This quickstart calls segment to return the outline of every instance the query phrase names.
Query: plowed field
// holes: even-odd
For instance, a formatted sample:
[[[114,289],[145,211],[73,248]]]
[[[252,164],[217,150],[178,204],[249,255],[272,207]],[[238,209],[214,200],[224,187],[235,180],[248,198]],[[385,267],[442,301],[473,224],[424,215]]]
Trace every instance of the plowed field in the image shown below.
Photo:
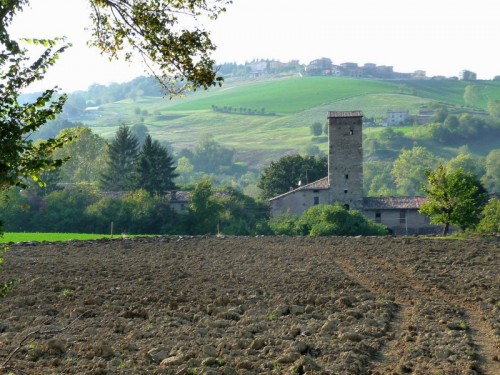
[[[0,301],[0,365],[5,373],[52,374],[349,374],[500,374],[500,251],[498,238],[467,240],[444,240],[410,237],[364,238],[216,237],[166,237],[15,245],[6,253],[0,283],[19,278],[13,290]]]

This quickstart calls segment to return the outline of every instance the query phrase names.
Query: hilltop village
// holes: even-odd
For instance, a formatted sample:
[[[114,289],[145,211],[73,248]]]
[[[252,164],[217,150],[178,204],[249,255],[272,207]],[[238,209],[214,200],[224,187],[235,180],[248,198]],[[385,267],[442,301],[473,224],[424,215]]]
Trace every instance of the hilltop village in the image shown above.
[[[474,81],[478,78],[476,73],[465,69],[459,72],[458,75],[449,77],[441,76],[436,76],[428,77],[425,70],[417,70],[413,72],[400,72],[394,71],[394,66],[378,65],[374,63],[367,63],[360,65],[354,62],[346,62],[338,64],[334,64],[330,58],[322,57],[311,61],[307,64],[302,64],[297,60],[292,60],[285,63],[277,60],[259,59],[254,60],[241,65],[234,63],[225,63],[220,66],[219,73],[224,76],[240,76],[259,77],[283,73],[289,73],[294,72],[309,76],[325,76],[388,79],[446,79],[455,80]],[[500,75],[493,77],[494,80],[500,80]]]

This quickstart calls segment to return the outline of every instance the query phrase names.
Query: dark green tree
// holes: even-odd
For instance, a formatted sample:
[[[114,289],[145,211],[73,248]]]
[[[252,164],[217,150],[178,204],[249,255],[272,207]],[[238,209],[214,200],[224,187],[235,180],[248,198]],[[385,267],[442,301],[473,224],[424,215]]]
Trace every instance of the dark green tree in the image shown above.
[[[223,207],[217,200],[214,194],[210,180],[206,180],[197,184],[191,196],[191,202],[188,208],[188,230],[193,234],[212,234],[216,233],[219,220]]]
[[[261,197],[267,199],[284,193],[299,186],[299,182],[302,184],[306,184],[327,176],[328,170],[326,157],[303,156],[299,154],[287,155],[277,160],[276,162],[272,161],[270,165],[263,170],[257,186],[261,189]]]
[[[500,193],[500,149],[494,149],[487,155],[485,164],[486,172],[482,179],[482,181],[488,190],[493,193]]]
[[[200,136],[195,146],[191,161],[194,166],[196,171],[200,171],[208,173],[219,173],[231,168],[233,164],[235,151],[224,146],[217,142],[211,134],[205,133]]]
[[[426,201],[422,205],[419,212],[429,216],[432,224],[444,224],[443,234],[445,237],[448,233],[450,224],[459,226],[463,229],[472,228],[479,222],[481,212],[486,202],[487,195],[486,191],[478,179],[471,173],[466,173],[462,169],[452,170],[440,164],[435,170],[426,172],[428,182],[428,186],[422,186],[426,196]]]
[[[251,235],[255,234],[255,229],[258,222],[269,219],[269,206],[262,202],[258,202],[254,199],[231,187],[226,186],[217,189],[216,196],[217,201],[221,204],[222,208],[220,219],[220,231],[225,234],[232,235]]]
[[[86,207],[98,201],[99,195],[95,187],[87,184],[80,184],[67,189],[54,191],[47,195],[40,203],[37,211],[32,213],[31,223],[36,230],[42,232],[60,232],[93,233],[93,222],[85,214]]]
[[[29,230],[29,223],[32,216],[30,211],[31,205],[30,198],[26,191],[16,187],[12,187],[0,193],[0,212],[2,212],[2,217],[5,221],[5,230],[8,232],[21,232]]]
[[[140,146],[142,146],[146,138],[149,134],[149,131],[147,127],[143,124],[136,124],[131,127],[131,132],[134,134],[138,141]]]
[[[175,189],[174,179],[179,176],[175,171],[176,169],[173,158],[163,146],[156,140],[153,141],[149,133],[146,137],[135,166],[135,187],[139,189],[143,189],[152,194],[157,194],[161,195],[165,193],[169,190]]]
[[[500,233],[500,199],[496,198],[491,198],[485,206],[483,210],[481,219],[477,227],[477,232],[490,233]]]
[[[314,123],[310,125],[310,130],[312,135],[316,137],[321,136],[323,132],[323,125],[319,122],[314,122]]]
[[[431,122],[435,122],[440,123],[444,122],[449,113],[448,109],[445,107],[441,107],[437,108],[431,118]]]
[[[114,140],[108,144],[107,151],[107,162],[105,170],[102,174],[100,183],[102,189],[113,191],[120,191],[129,190],[133,185],[135,163],[138,157],[138,142],[128,126],[122,125],[118,129]]]

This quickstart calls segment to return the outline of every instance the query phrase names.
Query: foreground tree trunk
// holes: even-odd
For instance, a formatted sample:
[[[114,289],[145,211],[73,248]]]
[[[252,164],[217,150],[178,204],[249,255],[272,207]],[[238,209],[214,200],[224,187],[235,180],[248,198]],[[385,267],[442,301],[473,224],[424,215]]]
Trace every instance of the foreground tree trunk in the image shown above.
[[[449,222],[446,222],[443,230],[443,234],[441,235],[446,236],[447,236],[449,229]]]

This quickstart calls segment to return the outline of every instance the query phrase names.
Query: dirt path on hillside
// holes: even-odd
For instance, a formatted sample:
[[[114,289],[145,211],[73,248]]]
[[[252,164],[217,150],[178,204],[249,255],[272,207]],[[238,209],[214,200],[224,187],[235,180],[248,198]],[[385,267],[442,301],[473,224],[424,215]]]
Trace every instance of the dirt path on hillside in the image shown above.
[[[14,245],[5,255],[4,269],[0,274],[0,283],[18,277],[16,288],[0,303],[0,366],[30,332],[37,331],[9,360],[3,372],[38,374],[291,374],[500,374],[500,258],[497,238],[463,241],[389,237],[385,238],[187,237],[165,237]]]

